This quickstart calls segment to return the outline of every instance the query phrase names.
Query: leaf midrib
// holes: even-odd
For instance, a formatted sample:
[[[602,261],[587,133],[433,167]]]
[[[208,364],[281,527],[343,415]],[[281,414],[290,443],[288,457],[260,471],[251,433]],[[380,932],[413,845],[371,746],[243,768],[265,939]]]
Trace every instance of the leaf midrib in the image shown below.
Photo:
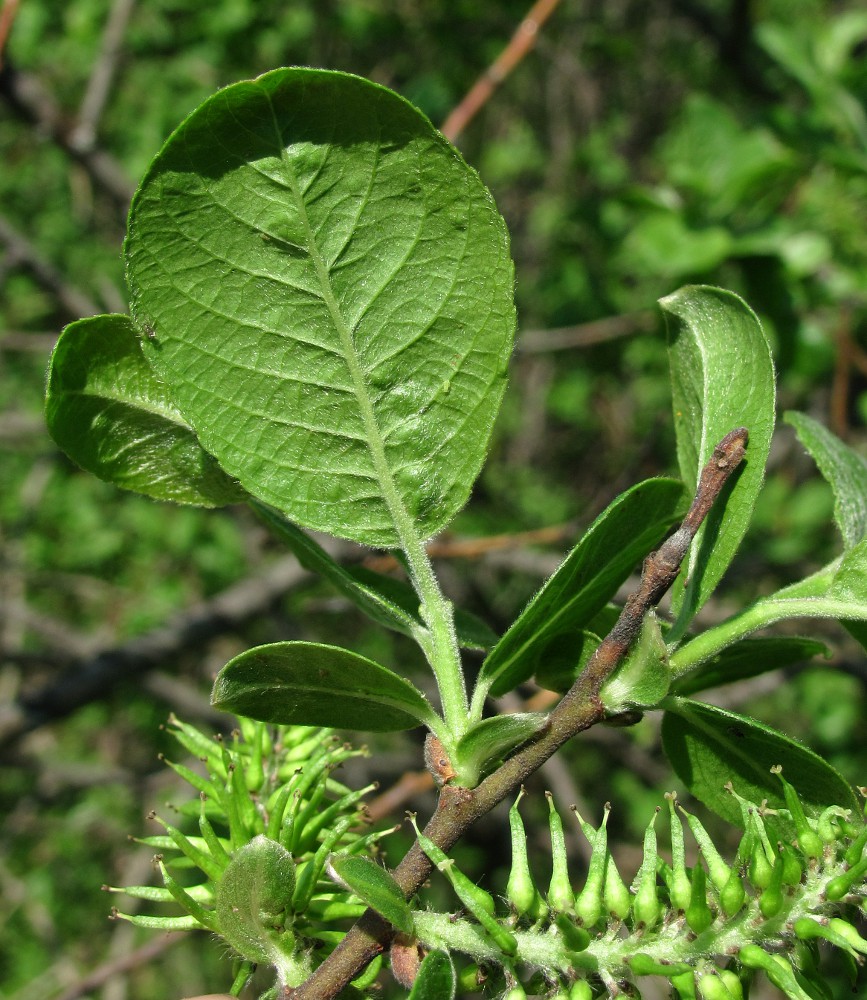
[[[280,152],[280,161],[285,173],[288,188],[293,198],[305,232],[308,252],[314,265],[325,303],[340,339],[343,356],[348,368],[354,393],[359,406],[366,435],[366,443],[378,482],[395,531],[402,544],[406,547],[407,535],[415,535],[413,522],[398,490],[386,457],[385,445],[375,414],[372,401],[349,325],[342,312],[331,282],[329,271],[319,247],[306,208],[304,198],[283,140],[275,108],[269,94],[267,98],[273,122],[276,142]]]

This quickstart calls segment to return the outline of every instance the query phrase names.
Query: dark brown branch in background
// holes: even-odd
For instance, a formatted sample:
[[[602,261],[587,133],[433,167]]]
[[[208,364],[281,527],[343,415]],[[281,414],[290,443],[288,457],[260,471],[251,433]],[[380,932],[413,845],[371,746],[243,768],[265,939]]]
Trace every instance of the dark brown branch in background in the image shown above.
[[[473,790],[447,785],[441,791],[434,815],[425,828],[424,833],[444,851],[448,851],[472,825],[511,794],[568,740],[602,720],[606,714],[599,695],[604,683],[617,668],[640,631],[644,617],[675,580],[691,539],[743,458],[748,437],[747,429],[737,428],[720,442],[702,473],[693,503],[681,526],[644,563],[639,589],[627,602],[619,619],[570,690],[551,712],[541,736],[517,752]],[[390,942],[394,929],[375,912],[368,910],[321,966],[298,988],[286,990],[285,1000],[331,1000]],[[392,874],[406,897],[414,895],[431,873],[433,866],[415,843]]]
[[[490,98],[496,89],[534,46],[538,32],[559,4],[559,0],[537,0],[519,26],[507,46],[447,117],[441,128],[442,133],[453,142],[472,119]]]
[[[134,192],[134,187],[121,166],[111,155],[100,149],[78,149],[72,139],[73,123],[35,76],[15,70],[6,60],[0,70],[0,96],[18,117],[36,127],[38,131],[56,144],[85,169],[97,188],[110,196],[124,215]]]
[[[99,55],[94,64],[80,109],[75,127],[69,137],[70,144],[81,151],[93,151],[100,118],[108,100],[122,51],[124,37],[136,0],[114,0],[101,40]]]
[[[186,650],[203,646],[219,634],[230,631],[260,612],[283,594],[309,579],[311,574],[300,566],[294,556],[286,556],[260,575],[248,578],[229,588],[214,598],[189,609],[159,628],[125,643],[71,664],[60,678],[49,683],[42,689],[0,709],[0,748],[6,747],[25,734],[39,726],[66,716],[84,704],[108,696],[122,682],[140,677],[146,672],[162,665]]]
[[[567,327],[528,331],[521,333],[517,341],[516,350],[518,354],[533,354],[580,348],[585,348],[638,333],[651,331],[657,326],[657,316],[649,310],[608,317]]]
[[[6,249],[5,268],[20,267],[30,271],[42,287],[53,293],[61,306],[72,317],[92,315],[101,311],[94,301],[84,293],[68,283],[59,271],[45,259],[27,238],[16,229],[4,218],[0,215],[0,241]]]
[[[186,932],[161,935],[154,938],[130,953],[108,961],[95,969],[79,982],[62,993],[56,1000],[78,1000],[114,979],[152,961],[189,936]]]

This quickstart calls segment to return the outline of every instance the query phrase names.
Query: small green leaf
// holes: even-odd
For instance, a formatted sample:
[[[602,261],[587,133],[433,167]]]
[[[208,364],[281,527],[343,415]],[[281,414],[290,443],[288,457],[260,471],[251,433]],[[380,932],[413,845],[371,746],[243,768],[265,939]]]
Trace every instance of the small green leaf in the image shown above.
[[[332,855],[327,864],[328,871],[332,878],[359,897],[364,903],[405,934],[413,934],[413,923],[412,912],[399,887],[390,873],[370,858],[358,855]]]
[[[134,321],[154,333],[145,346],[147,356],[206,449],[252,494],[283,511],[296,523],[371,545],[396,547],[409,529],[425,539],[443,528],[465,502],[484,458],[505,385],[514,334],[513,272],[507,230],[486,187],[457,151],[414,106],[382,86],[348,74],[292,67],[229,86],[208,99],[175,130],[151,165],[133,200],[124,251]]]
[[[749,430],[749,443],[745,462],[723,492],[692,543],[685,570],[686,585],[676,584],[674,596],[679,615],[673,631],[678,638],[721,580],[749,525],[762,481],[774,426],[775,384],[770,350],[759,320],[743,301],[731,292],[705,286],[688,286],[660,301],[668,330],[677,452],[681,474],[690,491],[697,485],[699,474],[722,437],[741,425]]]
[[[237,656],[224,666],[215,680],[211,700],[216,708],[266,722],[320,726],[382,732],[409,729],[421,724],[436,724],[436,717],[429,703],[411,683],[384,667],[360,655],[338,647],[306,642],[282,642],[253,648]]]
[[[700,691],[756,676],[808,660],[817,655],[828,656],[830,652],[824,643],[809,638],[793,637],[764,637],[742,640],[722,651],[676,681],[673,686],[673,694],[688,696]]]
[[[651,611],[645,618],[637,641],[615,673],[605,682],[600,692],[602,702],[608,714],[617,714],[634,709],[654,707],[667,695],[671,680],[667,659],[667,647],[656,615]]]
[[[454,1000],[456,994],[457,982],[455,971],[450,956],[443,951],[432,951],[423,960],[407,1000]]]
[[[260,835],[235,852],[217,887],[216,908],[221,934],[244,957],[253,961],[278,964],[283,951],[279,943],[284,912],[291,902],[295,881],[295,865],[291,854],[277,842]]]
[[[556,637],[575,635],[576,662],[580,653],[579,633],[607,603],[627,577],[679,519],[683,509],[684,491],[681,483],[669,479],[652,479],[639,484],[622,494],[600,515],[554,574],[537,594],[491,652],[483,664],[478,683],[479,690],[497,695],[507,692],[529,677],[543,664],[545,652]]]
[[[128,316],[111,314],[91,317],[67,325],[57,342],[49,365],[46,396],[46,422],[54,440],[81,468],[114,485],[158,499],[212,508],[245,500],[247,494],[221,470],[215,460],[203,450],[191,428],[172,403],[164,386],[158,381],[144,357],[138,333]]]
[[[780,764],[785,774],[790,774],[807,815],[817,815],[830,804],[858,810],[858,804],[853,791],[839,773],[814,752],[792,739],[753,719],[684,698],[671,696],[665,700],[662,736],[665,751],[678,775],[695,797],[732,824],[743,827],[741,808],[724,787],[728,781],[741,796],[757,804],[766,799],[771,809],[786,809],[781,783],[769,769]]]
[[[486,719],[472,726],[458,743],[452,762],[464,782],[474,786],[480,775],[486,771],[487,765],[498,761],[535,735],[544,726],[547,716],[543,713],[515,713]]]
[[[798,438],[814,459],[822,475],[832,488],[835,500],[835,519],[847,550],[857,544],[867,534],[867,461],[844,443],[821,424],[805,414],[789,411],[784,414],[784,420],[795,428]]]

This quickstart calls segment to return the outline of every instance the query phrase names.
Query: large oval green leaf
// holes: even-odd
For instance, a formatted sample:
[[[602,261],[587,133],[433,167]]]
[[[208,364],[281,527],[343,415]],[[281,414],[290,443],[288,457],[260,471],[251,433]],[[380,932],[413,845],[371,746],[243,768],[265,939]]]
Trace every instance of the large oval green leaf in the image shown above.
[[[224,666],[215,680],[211,700],[215,707],[264,722],[321,726],[380,732],[402,730],[437,722],[433,710],[422,694],[408,681],[372,660],[339,647],[307,642],[281,642],[253,648],[237,656]]]
[[[132,204],[125,254],[134,320],[145,331],[146,354],[205,447],[249,492],[279,508],[297,523],[369,544],[398,545],[397,524],[414,520],[416,532],[426,537],[441,529],[464,503],[480,467],[502,394],[514,331],[513,274],[505,226],[480,178],[422,114],[399,96],[380,86],[346,74],[307,69],[284,69],[223,89],[203,104],[175,131],[151,166]]]
[[[202,448],[190,426],[183,418],[143,357],[140,339],[128,315],[112,314],[85,318],[66,326],[55,346],[48,371],[46,395],[46,423],[55,442],[83,469],[121,488],[133,490],[156,499],[212,507],[243,501],[247,494],[222,471],[214,459]]]

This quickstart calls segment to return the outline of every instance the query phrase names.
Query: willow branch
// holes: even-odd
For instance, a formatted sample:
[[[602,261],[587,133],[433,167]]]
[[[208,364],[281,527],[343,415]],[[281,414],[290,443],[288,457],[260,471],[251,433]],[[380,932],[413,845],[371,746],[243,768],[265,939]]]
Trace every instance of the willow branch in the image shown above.
[[[463,131],[472,119],[490,98],[496,89],[533,47],[540,29],[559,4],[560,0],[537,0],[520,24],[507,46],[447,117],[441,128],[442,133],[452,141]]]
[[[749,432],[740,427],[726,435],[716,448],[701,475],[692,505],[679,528],[645,561],[638,589],[630,596],[609,635],[604,639],[571,689],[551,712],[540,736],[517,752],[474,789],[446,785],[441,792],[434,814],[423,832],[444,851],[449,851],[470,827],[518,789],[522,783],[571,738],[601,721],[606,714],[599,694],[604,683],[619,666],[641,630],[643,619],[674,582],[692,539],[724,487],[744,457]],[[331,1000],[376,956],[387,948],[394,929],[374,911],[368,909],[334,951],[303,985],[286,991],[286,1000]],[[407,899],[417,892],[432,872],[432,864],[416,842],[392,874]]]

